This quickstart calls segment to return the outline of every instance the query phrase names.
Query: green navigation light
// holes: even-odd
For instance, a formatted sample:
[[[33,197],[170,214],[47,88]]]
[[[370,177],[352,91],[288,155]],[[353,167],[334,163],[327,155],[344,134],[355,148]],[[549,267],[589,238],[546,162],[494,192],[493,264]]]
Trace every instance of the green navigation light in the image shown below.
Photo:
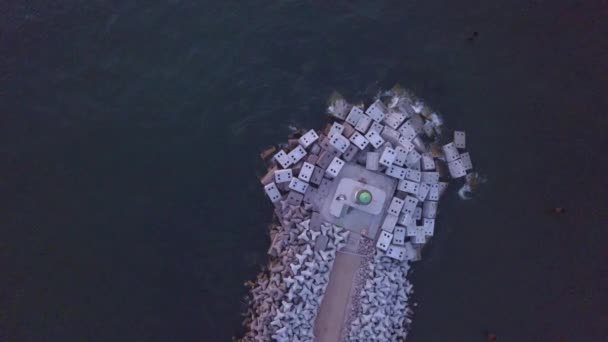
[[[372,199],[372,194],[367,190],[360,190],[359,192],[358,190],[356,197],[358,202],[361,204],[367,205],[371,203]]]

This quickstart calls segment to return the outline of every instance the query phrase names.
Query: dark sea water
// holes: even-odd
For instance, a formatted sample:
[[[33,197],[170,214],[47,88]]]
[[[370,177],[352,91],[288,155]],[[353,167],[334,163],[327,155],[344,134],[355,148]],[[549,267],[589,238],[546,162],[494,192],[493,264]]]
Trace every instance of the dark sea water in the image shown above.
[[[502,341],[606,341],[608,337],[608,99],[608,4],[604,1],[471,1],[72,1],[0,1],[0,341],[226,341],[239,334],[245,281],[254,277],[264,263],[272,210],[257,181],[258,153],[264,146],[285,140],[289,124],[316,129],[324,122],[325,101],[334,89],[353,101],[367,99],[399,82],[443,113],[449,126],[466,130],[474,165],[491,180],[474,201],[458,201],[454,187],[442,205],[436,236],[412,275],[415,288],[416,314],[409,341],[483,341],[483,330],[494,330]],[[548,213],[553,206],[566,207],[566,214],[557,218]]]

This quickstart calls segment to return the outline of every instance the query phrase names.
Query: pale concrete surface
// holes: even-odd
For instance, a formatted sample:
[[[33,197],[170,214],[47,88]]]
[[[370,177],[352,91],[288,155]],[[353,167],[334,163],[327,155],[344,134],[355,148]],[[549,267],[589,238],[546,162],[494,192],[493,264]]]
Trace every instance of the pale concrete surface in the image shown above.
[[[364,258],[356,255],[343,253],[338,253],[336,257],[327,287],[314,324],[314,328],[315,342],[338,342],[340,338],[346,316],[350,303],[351,290],[355,274]]]
[[[391,197],[387,196],[380,215],[372,215],[359,210],[353,209],[348,210],[342,217],[338,218],[329,213],[329,208],[341,179],[348,178],[372,185],[382,190],[387,194],[394,194],[397,184],[397,180],[382,174],[375,173],[353,163],[346,163],[337,178],[331,181],[325,179],[316,195],[316,199],[320,202],[320,215],[323,220],[343,227],[352,232],[344,249],[345,253],[337,253],[327,287],[314,324],[315,342],[339,342],[348,310],[350,306],[351,292],[355,274],[363,261],[363,257],[351,253],[356,252],[362,235],[375,239],[387,208],[390,204]]]
[[[361,238],[361,235],[356,233],[351,232],[346,242],[346,245],[340,250],[343,251],[352,253],[356,253],[358,249]]]
[[[319,194],[322,205],[320,207],[320,213],[324,220],[341,226],[353,232],[359,233],[371,238],[375,238],[382,222],[384,214],[390,203],[392,197],[387,194],[394,194],[397,184],[397,180],[380,173],[370,171],[359,165],[352,163],[345,164],[340,173],[333,181],[325,184],[325,186],[320,188]],[[340,218],[335,217],[329,213],[329,207],[332,201],[339,183],[342,178],[349,178],[372,185],[384,191],[387,195],[387,199],[385,202],[380,215],[372,215],[352,208]]]

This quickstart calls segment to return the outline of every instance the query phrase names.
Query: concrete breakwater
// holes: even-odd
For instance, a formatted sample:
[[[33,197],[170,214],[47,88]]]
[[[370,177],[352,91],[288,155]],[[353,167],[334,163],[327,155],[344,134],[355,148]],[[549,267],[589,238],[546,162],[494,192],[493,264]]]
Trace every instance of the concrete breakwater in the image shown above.
[[[313,323],[324,294],[337,250],[345,245],[350,232],[338,226],[322,223],[319,230],[310,229],[311,212],[303,206],[296,206],[283,202],[277,209],[277,213],[283,225],[273,227],[271,236],[273,241],[271,248],[273,256],[267,271],[259,275],[256,282],[248,283],[251,287],[249,301],[250,308],[247,314],[245,323],[250,329],[241,340],[246,341],[311,341],[313,337]],[[321,240],[326,241],[322,249],[316,242]]]
[[[357,311],[353,313],[353,319],[349,327],[348,341],[397,341],[405,339],[411,319],[412,312],[408,305],[408,297],[413,291],[412,286],[406,278],[410,265],[385,256],[381,251],[376,251],[374,258],[367,263],[364,276],[365,282],[359,296],[360,305]]]
[[[368,106],[351,104],[339,96],[332,97],[328,111],[331,121],[321,130],[296,131],[286,143],[265,150],[261,155],[267,166],[266,172],[260,179],[267,196],[273,204],[276,221],[270,228],[269,265],[250,286],[249,306],[244,323],[248,329],[242,341],[403,341],[407,336],[412,314],[409,298],[414,290],[406,277],[412,264],[421,259],[421,251],[434,234],[440,199],[446,192],[449,184],[456,180],[464,180],[459,196],[469,198],[484,178],[474,172],[470,154],[464,151],[467,145],[465,131],[452,131],[446,128],[442,116],[408,92],[396,88],[380,95]]]

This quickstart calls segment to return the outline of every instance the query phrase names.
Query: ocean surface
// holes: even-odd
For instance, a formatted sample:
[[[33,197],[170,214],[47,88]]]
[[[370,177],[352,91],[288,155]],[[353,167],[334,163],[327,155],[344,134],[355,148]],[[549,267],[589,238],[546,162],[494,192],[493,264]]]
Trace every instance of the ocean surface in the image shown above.
[[[501,341],[606,341],[608,337],[608,32],[606,1],[527,0],[464,1],[359,1],[114,1],[1,1],[0,7],[0,341],[229,341],[240,334],[246,280],[253,279],[265,263],[272,209],[257,181],[260,149],[285,139],[291,125],[313,129],[323,125],[327,97],[336,90],[352,101],[367,100],[398,83],[416,93],[443,114],[450,127],[465,130],[474,166],[490,179],[474,201],[459,201],[453,186],[442,204],[435,237],[411,275],[415,286],[416,315],[408,341],[484,341],[483,330],[495,331]],[[566,213],[558,217],[549,213],[554,206],[565,207]]]

